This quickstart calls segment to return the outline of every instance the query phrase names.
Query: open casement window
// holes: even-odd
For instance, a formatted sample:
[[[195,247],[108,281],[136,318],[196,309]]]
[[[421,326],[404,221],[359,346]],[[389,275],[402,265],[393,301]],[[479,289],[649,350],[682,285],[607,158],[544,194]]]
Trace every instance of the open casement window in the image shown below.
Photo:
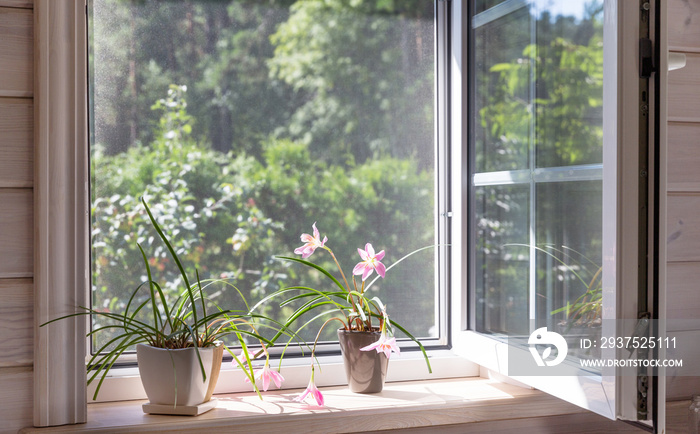
[[[581,360],[617,360],[630,358],[626,349],[604,344],[621,337],[661,336],[659,281],[658,257],[664,253],[658,243],[660,222],[658,187],[663,178],[657,171],[662,134],[655,125],[664,109],[657,96],[665,77],[664,65],[649,48],[648,59],[639,60],[640,38],[650,38],[650,47],[661,48],[655,23],[662,11],[661,5],[635,1],[477,0],[466,2],[452,1],[452,181],[453,243],[462,247],[452,250],[452,349],[490,370],[508,376],[607,417],[638,421],[663,427],[663,383],[648,369],[582,366]],[[663,72],[640,71],[653,65]],[[651,352],[633,357],[659,357]]]

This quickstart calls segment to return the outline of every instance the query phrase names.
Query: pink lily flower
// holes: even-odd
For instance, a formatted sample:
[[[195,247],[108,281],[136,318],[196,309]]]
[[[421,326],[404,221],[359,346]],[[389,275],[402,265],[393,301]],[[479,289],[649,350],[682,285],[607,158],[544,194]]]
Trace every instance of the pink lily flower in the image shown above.
[[[362,351],[370,351],[376,349],[377,353],[383,352],[389,359],[392,351],[400,355],[400,350],[396,342],[396,338],[392,337],[388,340],[386,335],[383,331],[379,340],[367,346],[359,349]]]
[[[324,246],[328,239],[324,235],[324,239],[321,241],[320,237],[320,233],[316,227],[316,223],[312,224],[313,230],[313,237],[309,234],[305,233],[301,235],[301,241],[305,243],[304,245],[294,250],[294,253],[302,255],[302,259],[308,258],[318,248]]]
[[[254,377],[256,381],[262,379],[263,391],[267,391],[271,380],[274,381],[275,385],[279,388],[281,387],[281,383],[284,381],[284,377],[280,373],[269,368],[267,360],[263,368],[257,369],[254,372]],[[250,379],[246,378],[245,382],[250,382]]]
[[[248,355],[248,357],[252,362],[255,358],[255,354],[249,351],[244,350],[240,350],[242,351],[237,355],[238,359],[243,365],[247,365],[247,359],[245,353],[246,351]],[[234,367],[239,367],[239,365],[235,357],[231,362]]]
[[[295,400],[293,401],[302,402],[305,400],[307,396],[311,395],[319,406],[324,406],[324,399],[322,394],[320,390],[315,385],[313,373],[308,386],[303,393],[293,399]]]
[[[353,272],[354,275],[358,275],[362,274],[362,281],[365,281],[375,270],[383,279],[385,276],[386,268],[383,263],[380,262],[383,258],[386,252],[383,250],[376,254],[373,247],[370,243],[367,243],[364,250],[358,248],[358,252],[363,261],[359,263],[354,267]]]

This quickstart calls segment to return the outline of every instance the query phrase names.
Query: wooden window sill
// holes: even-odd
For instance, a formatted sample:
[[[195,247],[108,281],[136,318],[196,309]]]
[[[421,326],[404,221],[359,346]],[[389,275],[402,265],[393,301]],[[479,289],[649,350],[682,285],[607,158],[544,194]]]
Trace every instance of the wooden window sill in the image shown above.
[[[21,433],[103,432],[107,433],[148,432],[186,432],[222,429],[250,434],[277,432],[288,434],[298,432],[366,432],[396,429],[411,429],[415,432],[429,432],[437,427],[462,433],[512,428],[522,432],[532,432],[555,425],[565,427],[561,432],[568,432],[579,423],[594,424],[586,429],[597,427],[625,432],[643,432],[621,422],[613,422],[537,390],[527,389],[479,377],[388,383],[382,393],[369,395],[354,394],[345,387],[322,387],[326,405],[323,407],[292,401],[302,390],[267,391],[262,402],[254,393],[218,395],[219,403],[218,408],[197,417],[149,415],[142,413],[141,405],[145,401],[131,401],[89,404],[87,424],[42,428],[24,428]]]

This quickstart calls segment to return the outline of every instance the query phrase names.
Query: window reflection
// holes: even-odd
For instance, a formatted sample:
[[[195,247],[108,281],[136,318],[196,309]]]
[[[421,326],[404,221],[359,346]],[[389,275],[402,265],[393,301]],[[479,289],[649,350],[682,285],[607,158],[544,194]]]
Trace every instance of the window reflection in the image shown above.
[[[472,20],[471,139],[474,218],[474,298],[477,303],[475,322],[476,330],[488,333],[514,335],[529,333],[535,327],[600,326],[600,275],[602,244],[602,24],[603,12],[602,3],[577,1],[544,1],[528,2],[511,0],[503,2],[476,2]]]

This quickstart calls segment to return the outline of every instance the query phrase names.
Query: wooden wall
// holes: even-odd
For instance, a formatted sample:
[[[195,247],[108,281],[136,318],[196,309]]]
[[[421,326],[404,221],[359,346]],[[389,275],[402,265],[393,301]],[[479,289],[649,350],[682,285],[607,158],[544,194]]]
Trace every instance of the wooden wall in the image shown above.
[[[32,424],[33,308],[33,87],[33,0],[0,0],[0,282],[0,433],[14,433],[20,428]]]
[[[682,358],[684,365],[700,365],[700,346],[696,338],[700,332],[696,326],[673,323],[679,319],[691,319],[700,320],[700,11],[700,0],[670,0],[668,4],[668,43],[670,51],[684,53],[688,62],[684,68],[669,72],[668,93],[668,176],[667,231],[667,316],[669,320],[669,334],[677,337],[678,347],[675,351],[669,350],[669,357]],[[694,393],[700,393],[700,377],[668,377],[667,382],[667,400],[687,399]]]

